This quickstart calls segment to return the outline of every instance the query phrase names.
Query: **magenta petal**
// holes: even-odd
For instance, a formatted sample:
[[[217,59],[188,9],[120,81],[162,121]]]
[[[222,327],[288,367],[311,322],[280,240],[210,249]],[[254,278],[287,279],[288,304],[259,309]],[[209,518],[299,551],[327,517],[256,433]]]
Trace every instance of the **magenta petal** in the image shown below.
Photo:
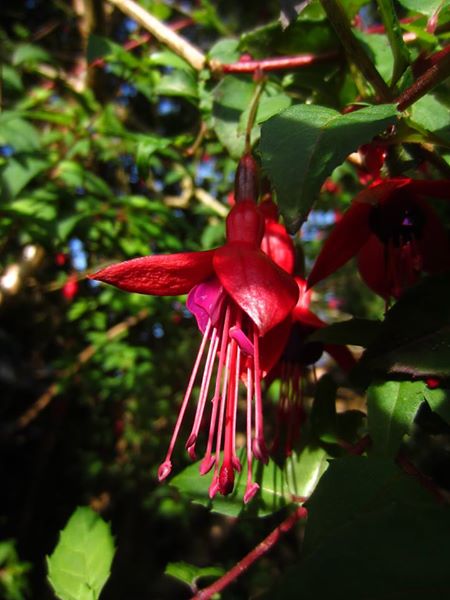
[[[115,286],[123,290],[138,293],[152,295],[174,295],[185,294],[193,287],[213,274],[212,263],[215,250],[200,252],[181,253],[168,255],[155,255],[138,258],[112,265],[90,276],[91,279],[96,279]]]
[[[196,318],[198,326],[201,332],[204,333],[209,320],[211,320],[213,326],[217,324],[225,296],[224,288],[216,277],[213,277],[208,280],[195,286],[189,293],[186,304],[187,308]]]
[[[334,272],[346,263],[351,257],[355,255],[370,235],[369,220],[369,214],[372,209],[370,204],[363,202],[353,202],[340,221],[334,227],[330,235],[325,242],[319,255],[316,260],[311,273],[308,279],[308,287],[311,287]]]
[[[216,250],[213,261],[214,269],[222,284],[233,299],[258,327],[260,335],[264,335],[268,331],[286,318],[296,303],[298,296],[298,287],[293,278],[270,260],[263,252],[248,245],[240,243],[230,243]]]

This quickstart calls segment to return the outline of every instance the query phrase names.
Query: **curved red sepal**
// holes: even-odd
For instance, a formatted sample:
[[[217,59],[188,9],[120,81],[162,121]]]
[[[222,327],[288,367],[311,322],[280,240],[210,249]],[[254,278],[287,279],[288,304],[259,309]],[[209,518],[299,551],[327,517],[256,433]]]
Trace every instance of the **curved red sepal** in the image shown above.
[[[410,179],[407,184],[408,190],[413,193],[434,198],[450,200],[450,180],[418,180]]]
[[[182,253],[167,255],[157,255],[138,258],[109,266],[89,277],[115,286],[126,291],[152,295],[176,295],[188,293],[194,286],[203,281],[213,274],[212,262],[215,250],[211,251]]]
[[[288,317],[269,331],[259,340],[260,362],[262,377],[265,377],[269,373],[279,360],[288,341],[292,325],[292,321],[290,317]]]
[[[369,214],[372,209],[372,205],[365,202],[354,202],[339,221],[334,227],[330,235],[325,242],[319,255],[316,260],[311,273],[308,279],[308,287],[311,287],[334,272],[346,263],[351,257],[355,255],[370,235],[369,220]]]
[[[293,273],[295,265],[295,250],[294,243],[283,225],[272,220],[266,219],[265,226],[265,231],[263,239],[261,243],[261,248],[277,265],[290,274]]]
[[[293,278],[275,264],[260,250],[244,244],[235,243],[225,245],[215,251],[213,262],[214,269],[222,284],[226,290],[243,311],[249,316],[256,325],[261,336],[285,319],[297,302],[298,294],[298,287]]]

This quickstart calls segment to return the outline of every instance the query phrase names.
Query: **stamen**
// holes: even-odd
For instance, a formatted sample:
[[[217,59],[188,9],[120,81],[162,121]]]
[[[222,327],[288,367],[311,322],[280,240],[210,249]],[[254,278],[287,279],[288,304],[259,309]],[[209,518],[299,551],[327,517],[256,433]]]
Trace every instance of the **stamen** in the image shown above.
[[[253,326],[254,362],[254,371],[255,395],[255,437],[253,443],[253,454],[266,465],[268,462],[268,452],[264,442],[263,419],[262,397],[261,390],[261,374],[259,356],[259,343],[258,334],[256,326]]]
[[[211,328],[211,320],[208,320],[202,340],[187,387],[170,442],[167,454],[165,459],[158,469],[158,477],[159,481],[163,481],[170,473],[172,466],[171,461],[171,457],[179,432],[193,388],[200,364]]]
[[[247,479],[246,490],[244,496],[244,503],[247,504],[255,495],[259,489],[259,485],[255,482],[252,481],[252,462],[253,458],[252,447],[252,407],[253,395],[252,374],[249,366],[247,369],[247,426],[246,430],[247,442]]]
[[[229,331],[230,338],[234,339],[237,343],[240,349],[246,354],[250,356],[254,356],[254,348],[253,344],[250,340],[245,334],[240,327],[236,326],[232,326]]]
[[[231,493],[234,485],[234,471],[233,458],[235,454],[234,447],[235,407],[237,403],[239,378],[239,373],[237,367],[237,360],[239,353],[239,348],[235,340],[231,339],[230,344],[231,350],[230,373],[227,392],[226,405],[225,434],[223,463],[219,473],[219,492],[224,495]]]
[[[215,356],[216,354],[219,341],[217,334],[217,329],[213,328],[211,339],[204,370],[195,417],[193,426],[187,442],[186,443],[186,448],[192,460],[196,459],[195,450],[195,446],[203,415],[211,379]]]
[[[200,473],[203,475],[207,473],[211,469],[215,462],[215,459],[212,455],[212,451],[214,436],[216,429],[217,412],[219,407],[222,403],[222,396],[220,394],[220,389],[224,366],[226,361],[226,357],[228,345],[228,335],[230,319],[230,307],[228,303],[226,308],[223,326],[221,336],[221,342],[216,379],[215,389],[212,401],[212,411],[211,415],[207,446],[204,458],[200,466]]]

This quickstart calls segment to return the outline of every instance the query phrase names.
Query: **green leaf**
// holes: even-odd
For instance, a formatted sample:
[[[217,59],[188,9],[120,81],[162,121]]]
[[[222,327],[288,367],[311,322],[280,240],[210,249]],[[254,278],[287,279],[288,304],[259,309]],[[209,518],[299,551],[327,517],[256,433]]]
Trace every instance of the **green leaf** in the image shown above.
[[[208,53],[209,60],[218,60],[224,64],[236,62],[238,61],[240,55],[239,50],[239,41],[235,39],[221,39],[212,46]]]
[[[148,171],[151,157],[157,152],[166,148],[170,145],[170,140],[160,137],[147,136],[146,139],[138,144],[136,156],[136,163],[140,176],[144,178],[148,177]]]
[[[411,117],[412,125],[417,125],[423,130],[430,132],[440,140],[442,140],[445,144],[450,145],[450,114],[449,109],[434,96],[429,93],[411,106]]]
[[[173,69],[185,71],[192,74],[194,73],[192,66],[181,57],[166,49],[156,52],[152,53],[148,59],[148,61],[151,65],[169,67],[173,68]]]
[[[72,515],[65,527],[61,532],[59,541],[52,555],[47,557],[49,580],[57,596],[63,600],[95,600],[99,597],[100,593],[110,574],[110,568],[114,554],[114,541],[108,524],[104,522],[100,516],[88,507],[78,507]]]
[[[227,149],[233,158],[239,159],[244,152],[245,140],[245,133],[248,117],[248,111],[255,88],[254,83],[248,77],[231,75],[224,77],[220,83],[214,88],[213,95],[214,100],[213,107],[213,127],[220,141]],[[256,117],[256,123],[260,123],[290,104],[290,99],[277,85],[268,85],[261,96]],[[259,138],[259,128],[257,124],[253,129],[251,138],[253,142]]]
[[[28,64],[35,64],[44,62],[51,63],[52,61],[51,55],[43,48],[37,45],[25,43],[27,44],[20,44],[16,47],[12,56],[12,65],[17,66],[25,63]]]
[[[0,144],[11,145],[16,152],[29,152],[40,149],[41,143],[39,133],[35,127],[16,113],[11,111],[6,111],[0,114]]]
[[[418,410],[424,399],[424,383],[420,381],[416,382],[402,381],[388,381],[381,383],[375,383],[368,388],[368,428],[373,444],[373,452],[394,457],[397,453],[403,438],[410,430]]]
[[[286,222],[291,231],[296,231],[306,218],[318,195],[323,182],[344,159],[362,144],[370,142],[375,135],[383,132],[387,126],[395,122],[397,113],[395,105],[384,105],[372,106],[344,115],[326,107],[311,105],[294,105],[263,123],[260,146],[263,168],[270,178],[276,190],[279,204]]]
[[[364,347],[368,346],[376,337],[380,328],[381,322],[375,320],[358,318],[355,318],[332,324],[326,327],[319,329],[307,338],[313,341],[320,341],[327,344],[352,345],[356,345]]]
[[[421,283],[408,290],[387,313],[384,321],[381,325],[379,335],[368,347],[361,360],[358,368],[370,370],[376,372],[401,373],[421,377],[429,375],[450,376],[450,304],[448,300],[450,296],[450,276],[445,274],[424,279]]]
[[[194,76],[189,72],[178,70],[174,70],[173,72],[163,76],[161,78],[155,87],[155,93],[160,95],[173,96],[178,96],[192,98],[196,98],[198,94],[197,91],[197,84]]]
[[[416,12],[429,16],[433,15],[441,6],[443,9],[450,6],[450,0],[425,0],[427,1],[419,0],[399,0],[399,3],[404,7],[411,11]]]
[[[224,569],[217,567],[199,567],[183,562],[178,562],[174,563],[169,563],[166,567],[164,573],[187,584],[191,589],[196,590],[198,581],[201,579],[215,579],[221,577],[224,573]]]
[[[306,529],[304,551],[308,553],[317,548],[323,540],[345,525],[351,525],[355,518],[362,515],[370,514],[378,508],[389,506],[393,502],[404,502],[416,507],[433,505],[434,497],[414,480],[408,476],[390,460],[386,458],[372,456],[368,457],[349,456],[331,461],[329,467],[308,503],[308,520]]]
[[[287,600],[316,600],[320,598],[332,598],[336,600],[346,600],[353,598],[368,600],[388,599],[393,600],[441,600],[447,597],[450,586],[448,563],[445,558],[450,532],[450,515],[447,507],[433,507],[419,512],[413,508],[395,504],[377,511],[373,514],[360,516],[352,523],[334,532],[317,551],[307,556],[297,568],[278,588],[272,598]]]
[[[424,385],[424,396],[429,405],[432,410],[436,413],[450,425],[450,389],[446,388],[439,387],[434,389],[431,389]]]
[[[310,415],[310,423],[313,434],[320,440],[332,443],[336,441],[336,399],[337,385],[329,374],[325,374],[318,381],[316,387],[314,400]]]
[[[318,446],[308,445],[303,448],[299,454],[293,452],[292,456],[286,459],[286,478],[288,487],[291,494],[295,496],[297,501],[301,498],[307,499],[311,496],[324,472],[328,467],[328,455],[322,447]]]
[[[399,21],[396,14],[392,0],[377,0],[378,9],[382,19],[393,55],[394,61],[393,71],[391,80],[393,85],[397,82],[408,66],[410,62],[409,51],[403,39],[403,36]]]
[[[171,485],[175,487],[184,495],[195,503],[208,507],[211,511],[233,517],[240,516],[263,517],[278,511],[290,503],[290,494],[287,488],[284,472],[271,459],[266,467],[256,460],[253,467],[255,480],[260,484],[260,491],[248,505],[244,505],[243,498],[246,487],[246,478],[247,474],[245,452],[244,448],[239,456],[242,464],[242,472],[236,475],[234,492],[228,496],[217,494],[212,501],[209,497],[208,491],[212,478],[212,472],[202,477],[199,472],[199,463],[195,463],[189,466],[171,480]]]
[[[3,200],[15,198],[26,186],[31,180],[43,171],[49,166],[47,161],[32,154],[20,154],[10,158],[4,167],[0,171],[0,195]]]

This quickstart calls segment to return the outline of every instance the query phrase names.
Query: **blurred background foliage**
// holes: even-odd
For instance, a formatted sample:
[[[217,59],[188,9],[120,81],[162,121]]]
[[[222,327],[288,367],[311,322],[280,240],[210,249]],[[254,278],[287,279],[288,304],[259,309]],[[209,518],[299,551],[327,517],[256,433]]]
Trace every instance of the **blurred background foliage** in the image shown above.
[[[0,527],[0,585],[5,599],[54,597],[46,582],[44,556],[54,549],[58,532],[78,504],[89,505],[111,522],[118,553],[103,598],[187,598],[190,588],[162,574],[168,562],[178,561],[229,568],[275,525],[277,517],[239,521],[214,514],[188,502],[175,488],[157,483],[156,472],[166,448],[198,340],[197,330],[181,299],[130,295],[86,279],[86,274],[112,262],[147,254],[206,249],[221,244],[237,158],[242,150],[236,140],[246,123],[244,112],[254,86],[251,76],[216,76],[205,70],[198,73],[109,3],[96,0],[3,0],[1,7],[0,220],[0,302],[1,468]],[[259,123],[293,102],[314,102],[340,110],[355,99],[361,82],[348,70],[336,37],[317,3],[313,3],[285,33],[281,33],[278,2],[184,1],[141,0],[140,4],[213,57],[231,63],[246,51],[257,57],[307,52],[333,52],[329,59],[302,70],[271,73],[257,120]],[[335,171],[301,235],[308,269],[326,233],[360,187],[357,169],[348,163]],[[314,308],[331,320],[345,315],[380,318],[385,306],[361,284],[351,265],[321,286]],[[294,536],[251,570],[224,598],[248,597],[249,591],[265,590],[282,567],[296,555]],[[389,73],[384,44],[362,34],[376,60]],[[423,34],[412,49],[413,53],[435,46],[437,37]],[[352,18],[367,1],[344,3]],[[187,464],[183,451],[176,453],[177,471]],[[225,109],[236,109],[239,118],[229,120]],[[414,27],[419,32],[427,16],[420,16]],[[443,113],[441,135],[449,135]]]

